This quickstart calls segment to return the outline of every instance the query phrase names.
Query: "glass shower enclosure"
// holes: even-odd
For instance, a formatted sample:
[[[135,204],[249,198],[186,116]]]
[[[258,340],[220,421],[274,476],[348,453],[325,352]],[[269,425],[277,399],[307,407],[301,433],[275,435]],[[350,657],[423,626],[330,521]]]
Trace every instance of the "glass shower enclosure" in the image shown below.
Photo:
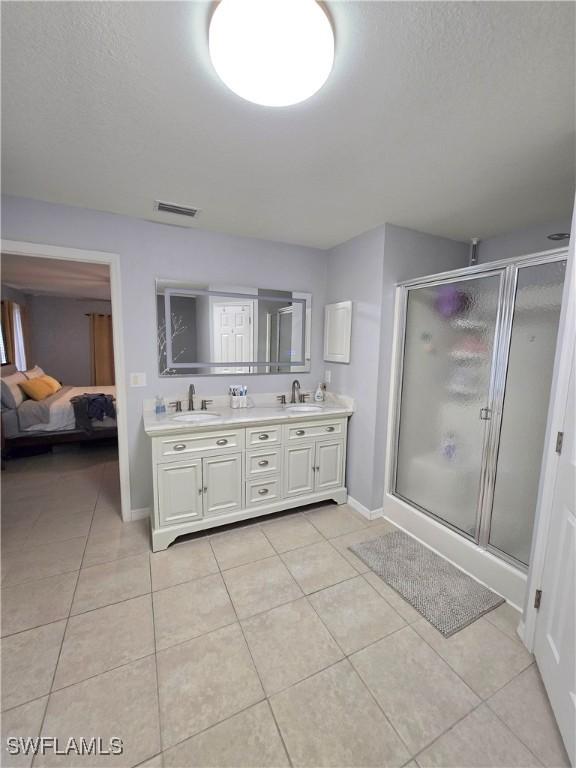
[[[400,358],[397,367],[392,494],[521,569],[528,567],[566,263],[566,251],[556,251],[508,262],[492,263],[401,284]]]

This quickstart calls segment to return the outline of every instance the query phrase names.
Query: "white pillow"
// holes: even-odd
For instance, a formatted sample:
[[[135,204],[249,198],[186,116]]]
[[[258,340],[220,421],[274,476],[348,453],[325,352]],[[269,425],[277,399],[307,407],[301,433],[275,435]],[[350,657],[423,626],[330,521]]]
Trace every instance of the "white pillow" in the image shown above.
[[[18,372],[2,378],[1,383],[1,399],[3,404],[8,408],[12,409],[16,408],[22,403],[25,398],[25,395],[18,385],[19,382],[22,382],[27,380],[25,375],[21,372]]]
[[[45,375],[45,371],[36,364],[32,369],[25,371],[25,375],[27,379],[31,380]]]

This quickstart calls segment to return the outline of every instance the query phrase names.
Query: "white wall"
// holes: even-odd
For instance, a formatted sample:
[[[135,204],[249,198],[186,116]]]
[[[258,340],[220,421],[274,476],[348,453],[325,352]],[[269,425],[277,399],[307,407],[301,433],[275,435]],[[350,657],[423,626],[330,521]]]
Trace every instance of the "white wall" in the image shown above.
[[[155,277],[194,282],[227,283],[283,290],[308,291],[312,293],[312,374],[297,374],[304,389],[312,389],[320,378],[323,311],[325,300],[326,252],[299,246],[231,236],[194,229],[160,224],[101,212],[25,199],[8,197],[2,200],[3,238],[120,253],[123,308],[121,319],[125,336],[126,372],[145,372],[148,386],[128,390],[127,411],[132,507],[137,509],[152,506],[151,460],[150,443],[142,428],[142,400],[158,393],[171,399],[182,394],[193,379],[200,397],[212,394],[225,394],[229,382],[227,377],[200,377],[176,379],[159,378],[156,351]],[[288,391],[293,374],[244,377],[252,392]]]
[[[357,398],[357,409],[350,423],[347,469],[348,494],[372,511],[381,507],[384,489],[384,473],[394,314],[395,286],[399,282],[424,275],[467,266],[468,245],[387,224],[353,239],[333,249],[328,256],[327,302],[353,300],[351,364],[324,364],[332,373],[331,388]]]
[[[86,300],[46,296],[28,296],[30,342],[30,353],[29,368],[36,363],[49,374],[67,385],[91,386],[91,347],[89,313],[111,314],[110,302],[98,300]]]
[[[568,241],[555,242],[548,239],[546,235],[560,232],[570,233],[571,223],[569,217],[548,222],[544,224],[515,231],[483,240],[479,243],[478,256],[479,263],[483,263],[503,259],[511,258],[557,248],[566,247]]]

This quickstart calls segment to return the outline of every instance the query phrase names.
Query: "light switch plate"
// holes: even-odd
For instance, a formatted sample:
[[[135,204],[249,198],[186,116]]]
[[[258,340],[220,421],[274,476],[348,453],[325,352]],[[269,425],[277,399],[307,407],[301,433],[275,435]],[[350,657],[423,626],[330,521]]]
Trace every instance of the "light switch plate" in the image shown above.
[[[146,373],[134,373],[130,373],[129,379],[131,387],[146,387]]]
[[[329,369],[325,369],[324,374],[324,381],[326,384],[330,384],[331,382],[331,370]]]

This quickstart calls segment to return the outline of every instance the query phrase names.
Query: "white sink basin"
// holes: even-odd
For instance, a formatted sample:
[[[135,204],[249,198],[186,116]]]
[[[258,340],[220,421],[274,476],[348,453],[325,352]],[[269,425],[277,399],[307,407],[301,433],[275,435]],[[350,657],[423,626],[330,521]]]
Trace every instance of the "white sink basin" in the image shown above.
[[[207,420],[212,420],[216,418],[219,418],[220,414],[209,412],[202,413],[202,412],[193,413],[180,414],[173,417],[173,420],[177,421],[188,422],[199,422]]]
[[[307,413],[320,412],[324,410],[323,406],[308,404],[298,404],[296,405],[290,405],[286,406],[285,410],[290,412],[299,413]]]

